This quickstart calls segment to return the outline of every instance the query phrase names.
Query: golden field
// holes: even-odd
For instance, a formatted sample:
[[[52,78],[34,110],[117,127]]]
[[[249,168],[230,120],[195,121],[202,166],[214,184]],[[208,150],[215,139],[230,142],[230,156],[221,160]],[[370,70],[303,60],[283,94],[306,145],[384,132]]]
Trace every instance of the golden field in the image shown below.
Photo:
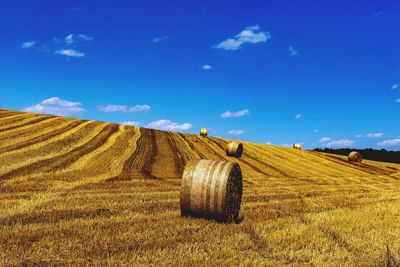
[[[130,127],[121,125],[10,111],[0,109],[0,265],[117,265],[140,266],[236,265],[275,266],[279,265],[340,266],[397,266],[400,260],[400,165],[365,160],[362,164],[349,163],[345,157],[281,147],[244,142],[243,158],[228,158],[225,154],[225,147],[228,141],[224,139]],[[206,220],[181,217],[179,202],[180,180],[186,161],[201,158],[238,162],[242,168],[244,184],[240,223],[228,225]]]

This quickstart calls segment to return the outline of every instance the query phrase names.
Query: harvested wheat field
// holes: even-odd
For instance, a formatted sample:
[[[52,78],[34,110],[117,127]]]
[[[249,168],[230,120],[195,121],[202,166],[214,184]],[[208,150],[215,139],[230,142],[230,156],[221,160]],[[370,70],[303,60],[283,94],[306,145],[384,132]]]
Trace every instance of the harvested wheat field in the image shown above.
[[[348,162],[347,157],[244,142],[245,149],[241,158],[226,157],[227,140],[216,138],[146,129],[114,124],[0,110],[0,265],[44,265],[49,263],[68,265],[172,265],[181,266],[205,264],[210,265],[283,265],[356,266],[395,265],[400,258],[400,165],[365,160],[361,163]],[[182,172],[188,159],[224,160],[239,163],[243,174],[243,196],[240,214],[242,222],[235,224],[221,224],[214,221],[180,216],[180,189]]]

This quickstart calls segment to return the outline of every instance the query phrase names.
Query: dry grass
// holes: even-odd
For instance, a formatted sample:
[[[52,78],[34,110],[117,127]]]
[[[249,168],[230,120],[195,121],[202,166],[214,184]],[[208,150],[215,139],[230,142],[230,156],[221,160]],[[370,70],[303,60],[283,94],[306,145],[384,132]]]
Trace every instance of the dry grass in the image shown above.
[[[0,110],[0,265],[44,265],[48,264],[91,265],[207,265],[254,265],[399,266],[400,228],[398,224],[400,216],[400,165],[374,162],[366,160],[361,164],[347,162],[346,157],[243,142],[245,150],[241,158],[227,157],[225,152],[227,140],[164,132],[96,122],[57,118]],[[179,198],[180,178],[187,160],[201,158],[238,162],[241,167],[244,179],[243,201],[241,212],[243,220],[240,224],[227,225],[201,219],[180,217]]]

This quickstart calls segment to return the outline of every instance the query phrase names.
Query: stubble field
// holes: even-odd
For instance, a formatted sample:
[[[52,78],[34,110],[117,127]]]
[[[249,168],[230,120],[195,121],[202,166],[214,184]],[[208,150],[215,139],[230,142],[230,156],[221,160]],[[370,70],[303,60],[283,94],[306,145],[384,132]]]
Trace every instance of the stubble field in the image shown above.
[[[362,164],[350,163],[344,157],[275,146],[243,142],[245,151],[241,159],[230,158],[225,155],[225,147],[228,141],[224,139],[153,130],[99,122],[17,112],[0,109],[0,265],[44,264],[89,265],[166,265],[183,266],[204,264],[211,265],[263,265],[373,266],[400,263],[400,165],[365,160]],[[244,186],[240,223],[227,225],[201,219],[184,218],[180,216],[179,200],[180,178],[187,160],[200,158],[238,162],[243,172]]]

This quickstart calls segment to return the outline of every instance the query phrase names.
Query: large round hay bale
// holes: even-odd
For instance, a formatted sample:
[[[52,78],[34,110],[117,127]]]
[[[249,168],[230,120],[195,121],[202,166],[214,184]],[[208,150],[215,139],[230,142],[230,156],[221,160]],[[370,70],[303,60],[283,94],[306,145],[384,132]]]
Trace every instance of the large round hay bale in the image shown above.
[[[301,150],[301,144],[297,143],[296,142],[293,146],[293,148]]]
[[[208,129],[206,128],[201,128],[200,133],[201,136],[207,136],[208,134]]]
[[[203,218],[214,219],[220,222],[230,223],[237,221],[240,209],[242,194],[242,174],[239,164],[230,162],[206,160],[192,160],[188,162],[185,168],[182,179],[180,201],[182,215]]]
[[[355,151],[351,151],[353,152],[350,152],[348,156],[348,160],[352,162],[356,162],[361,163],[363,160],[363,155],[359,152]]]
[[[226,153],[227,156],[236,157],[241,157],[241,156],[243,152],[243,145],[241,143],[234,141],[227,144]]]

